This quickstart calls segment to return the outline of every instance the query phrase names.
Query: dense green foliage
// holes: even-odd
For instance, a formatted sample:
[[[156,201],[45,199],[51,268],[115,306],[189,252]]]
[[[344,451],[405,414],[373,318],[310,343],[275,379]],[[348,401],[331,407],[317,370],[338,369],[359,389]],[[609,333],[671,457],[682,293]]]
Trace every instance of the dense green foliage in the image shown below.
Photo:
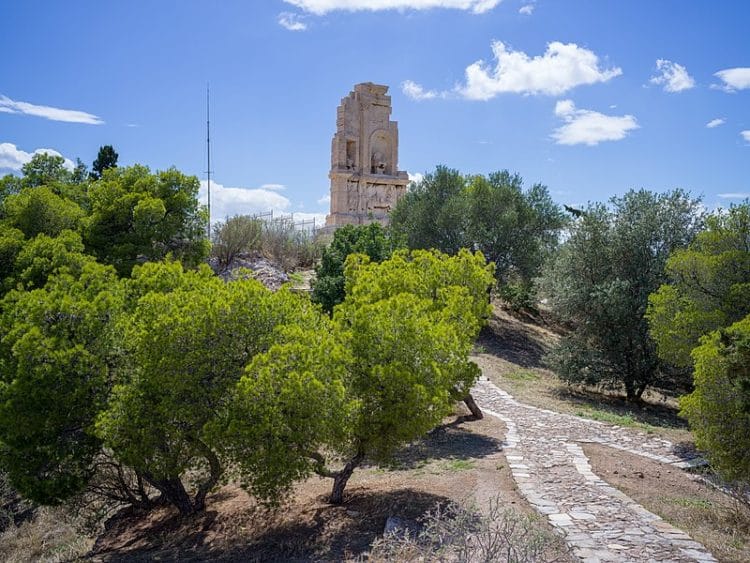
[[[662,285],[656,293],[651,296],[647,315],[651,326],[651,333],[657,344],[659,353],[665,359],[679,365],[688,366],[692,365],[691,352],[698,344],[700,337],[713,331],[728,326],[750,314],[750,202],[710,216],[707,220],[706,230],[700,233],[688,248],[676,251],[670,257],[666,266],[669,283]]]
[[[111,145],[105,145],[100,147],[97,156],[92,165],[92,170],[89,176],[96,181],[102,177],[104,170],[116,167],[119,155],[118,154]]]
[[[381,262],[390,256],[393,244],[387,231],[379,224],[374,222],[365,226],[346,225],[336,230],[330,244],[323,253],[320,262],[315,271],[316,275],[312,288],[312,297],[313,301],[320,304],[327,313],[332,314],[334,306],[342,302],[345,296],[344,277],[344,264],[349,255],[355,253],[366,255],[374,262]]]
[[[115,320],[122,306],[123,297],[113,268],[89,261],[76,275],[64,266],[41,287],[31,291],[14,290],[7,294],[1,305],[0,328],[0,463],[17,489],[27,497],[42,503],[56,504],[83,488],[91,475],[91,464],[101,445],[93,430],[95,418],[106,402],[112,366],[116,352]]]
[[[703,338],[701,345],[693,350],[695,390],[681,400],[681,414],[687,418],[695,436],[697,446],[707,452],[712,466],[728,480],[750,483],[750,442],[748,438],[750,431],[750,315],[725,329],[718,330]]]
[[[505,171],[497,172],[487,175],[463,176],[457,171],[440,166],[411,189],[397,204],[391,215],[391,225],[395,238],[402,241],[410,248],[437,249],[452,254],[463,248],[479,250],[497,266],[495,272],[502,294],[518,306],[530,304],[531,285],[533,278],[540,274],[542,265],[558,245],[559,234],[567,221],[560,207],[553,202],[545,186],[537,184],[524,192],[522,178]]]
[[[137,165],[125,168],[112,168],[105,171],[101,180],[93,183],[89,189],[91,212],[87,219],[84,239],[87,249],[101,262],[114,265],[121,275],[127,275],[135,264],[144,261],[160,260],[168,256],[182,261],[185,265],[192,266],[201,262],[208,254],[209,244],[205,238],[206,218],[197,201],[199,183],[197,178],[183,175],[175,169],[151,174],[148,168]]]
[[[546,358],[549,364],[566,382],[625,388],[628,398],[639,398],[648,385],[666,384],[672,376],[671,368],[659,360],[645,317],[649,294],[653,292],[666,280],[665,265],[671,252],[687,247],[702,225],[698,203],[679,190],[663,194],[657,194],[642,190],[629,192],[620,198],[612,198],[610,208],[600,204],[589,205],[581,217],[572,227],[570,237],[545,272],[542,280],[553,311],[574,328]]]
[[[346,299],[336,309],[332,323],[321,317],[315,322],[280,335],[280,343],[254,359],[241,379],[231,413],[227,443],[246,483],[258,495],[271,500],[295,480],[314,471],[334,479],[331,501],[340,503],[348,478],[365,456],[379,463],[389,460],[397,447],[411,441],[437,425],[449,411],[454,401],[464,397],[480,370],[468,359],[472,343],[489,311],[487,291],[492,281],[492,270],[481,255],[463,251],[455,257],[428,251],[400,252],[380,264],[372,262],[366,255],[352,254],[346,262]],[[336,472],[327,468],[326,451],[336,452],[347,464]]]

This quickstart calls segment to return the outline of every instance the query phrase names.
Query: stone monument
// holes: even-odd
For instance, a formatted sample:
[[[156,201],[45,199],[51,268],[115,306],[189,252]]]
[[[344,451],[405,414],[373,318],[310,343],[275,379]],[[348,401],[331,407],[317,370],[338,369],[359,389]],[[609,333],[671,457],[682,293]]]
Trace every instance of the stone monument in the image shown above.
[[[398,170],[398,123],[390,120],[391,108],[391,97],[386,95],[389,87],[368,83],[357,84],[337,109],[337,129],[332,142],[332,158],[330,174],[331,188],[330,214],[326,217],[326,228],[332,230],[346,224],[366,224],[375,221],[385,225],[388,221],[388,214],[398,200],[405,192],[409,180],[406,172]]]

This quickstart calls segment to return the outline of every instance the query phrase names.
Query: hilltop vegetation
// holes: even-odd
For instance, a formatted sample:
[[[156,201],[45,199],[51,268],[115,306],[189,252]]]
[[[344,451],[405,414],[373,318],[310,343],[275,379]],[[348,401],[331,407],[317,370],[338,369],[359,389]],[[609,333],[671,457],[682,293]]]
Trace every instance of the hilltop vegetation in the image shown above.
[[[24,167],[23,176],[0,178],[0,466],[3,487],[39,505],[95,505],[105,516],[124,506],[152,512],[167,502],[184,516],[204,513],[210,493],[226,482],[238,483],[260,506],[275,507],[291,499],[298,484],[314,474],[331,480],[328,502],[342,504],[351,474],[365,463],[387,467],[402,448],[436,427],[469,392],[481,372],[469,355],[490,314],[489,297],[494,290],[518,312],[543,313],[564,328],[562,337],[545,354],[544,361],[568,384],[619,392],[636,405],[650,386],[685,396],[681,407],[715,469],[742,489],[750,480],[746,436],[750,428],[750,304],[750,203],[706,215],[696,199],[681,191],[659,194],[641,190],[566,214],[539,184],[524,191],[522,178],[507,172],[467,176],[441,166],[414,187],[395,207],[391,229],[376,224],[339,229],[325,250],[295,232],[292,225],[267,226],[250,217],[227,218],[207,239],[207,215],[197,201],[198,181],[173,169],[154,173],[144,166],[118,167],[115,151],[102,151],[91,175],[81,163],[71,173],[61,158],[40,154]],[[287,270],[319,260],[311,296],[285,287],[273,292],[246,274],[224,281],[205,264],[211,252],[220,269],[230,268],[238,254],[262,251]]]

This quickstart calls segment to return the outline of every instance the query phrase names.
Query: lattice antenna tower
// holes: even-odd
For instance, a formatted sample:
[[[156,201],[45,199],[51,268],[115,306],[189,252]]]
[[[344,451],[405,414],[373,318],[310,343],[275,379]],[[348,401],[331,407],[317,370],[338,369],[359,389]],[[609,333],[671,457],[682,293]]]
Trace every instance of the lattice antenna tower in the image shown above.
[[[207,146],[207,199],[208,221],[208,238],[211,239],[211,161],[210,138],[210,95],[209,84],[207,83],[206,97],[207,105],[206,104],[207,130],[206,140]]]

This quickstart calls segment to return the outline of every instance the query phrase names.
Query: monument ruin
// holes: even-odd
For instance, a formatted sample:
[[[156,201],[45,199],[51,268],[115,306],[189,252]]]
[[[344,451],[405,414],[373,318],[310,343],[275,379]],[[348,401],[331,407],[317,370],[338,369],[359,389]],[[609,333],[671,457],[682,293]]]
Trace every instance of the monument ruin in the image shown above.
[[[347,224],[361,225],[376,221],[385,225],[388,221],[388,214],[398,200],[405,192],[409,181],[406,171],[398,171],[398,123],[390,120],[391,110],[391,97],[387,95],[388,87],[369,83],[357,84],[347,97],[343,98],[337,110],[337,128],[332,143],[332,159],[329,177],[331,181],[330,212],[326,219],[326,227],[331,230]]]

